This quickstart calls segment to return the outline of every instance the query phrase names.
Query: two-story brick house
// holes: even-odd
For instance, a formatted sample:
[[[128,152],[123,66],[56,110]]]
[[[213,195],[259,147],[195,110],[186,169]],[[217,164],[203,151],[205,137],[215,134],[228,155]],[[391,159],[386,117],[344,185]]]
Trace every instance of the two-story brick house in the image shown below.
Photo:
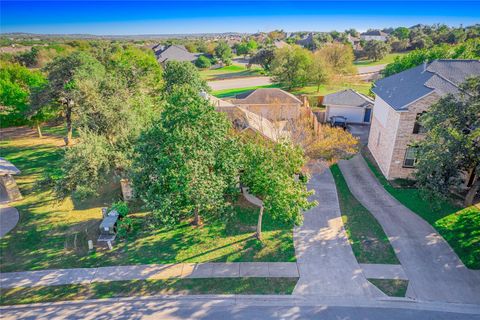
[[[416,162],[414,142],[424,138],[423,129],[417,121],[418,117],[443,96],[450,93],[455,94],[459,92],[459,85],[469,77],[480,75],[480,60],[435,60],[377,81],[372,90],[375,94],[375,98],[368,147],[384,175],[387,179],[406,178],[412,178]]]

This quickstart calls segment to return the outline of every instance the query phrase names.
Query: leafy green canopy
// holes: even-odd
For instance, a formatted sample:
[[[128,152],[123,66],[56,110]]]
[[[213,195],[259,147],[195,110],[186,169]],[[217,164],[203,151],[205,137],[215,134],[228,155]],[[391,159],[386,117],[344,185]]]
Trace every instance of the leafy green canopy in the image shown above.
[[[95,194],[101,184],[112,175],[123,177],[129,172],[133,156],[134,146],[142,130],[147,127],[157,118],[162,109],[161,94],[161,70],[157,62],[147,54],[132,48],[112,47],[105,51],[101,63],[91,56],[86,59],[87,63],[72,71],[74,81],[67,82],[67,89],[60,87],[54,92],[61,95],[64,90],[75,99],[73,122],[77,128],[79,137],[74,146],[66,149],[62,170],[61,178],[57,181],[56,188],[58,195],[65,196],[72,192],[81,197]],[[79,77],[91,65],[98,67],[103,72],[94,77]],[[51,91],[55,88],[53,80]],[[132,55],[138,58],[131,59]]]
[[[185,62],[175,61],[167,61],[164,72],[165,86],[165,90],[168,92],[172,92],[175,88],[181,86],[188,85],[194,88],[198,91],[209,91],[209,88],[205,80],[201,79],[200,75],[198,71],[192,63],[184,61]]]
[[[135,150],[137,155],[134,161],[134,186],[136,194],[143,200],[147,208],[151,210],[161,223],[171,224],[195,214],[202,215],[221,213],[228,204],[224,196],[233,193],[238,182],[238,147],[235,139],[230,135],[231,125],[224,114],[217,112],[207,100],[200,96],[195,88],[185,86],[176,88],[169,97],[167,105],[161,115],[161,119],[142,134]]]
[[[386,66],[382,73],[385,76],[389,76],[411,68],[420,65],[426,61],[432,61],[436,59],[480,59],[480,39],[472,39],[455,46],[444,44],[436,46],[430,49],[418,49],[402,56],[396,57],[394,62]]]
[[[1,126],[6,127],[10,126],[23,125],[28,123],[27,115],[30,111],[30,95],[32,91],[39,89],[46,84],[46,80],[42,74],[38,71],[32,71],[16,63],[2,62],[0,65],[0,103],[2,107],[0,113],[2,117]]]
[[[448,95],[441,99],[435,104],[430,107],[429,111],[421,117],[422,125],[427,129],[426,138],[418,144],[417,156],[418,162],[416,176],[419,184],[428,192],[436,196],[447,197],[452,187],[458,187],[463,181],[465,172],[473,171],[480,176],[480,77],[470,79],[462,86],[463,94],[459,96]],[[478,178],[465,198],[466,205],[470,205],[480,186],[480,182]]]
[[[249,188],[249,192],[259,197],[263,200],[263,204],[266,213],[277,219],[298,224],[302,222],[302,212],[316,205],[316,202],[309,202],[307,197],[314,192],[307,190],[306,184],[307,180],[305,176],[296,177],[301,173],[302,168],[305,163],[303,151],[300,147],[286,142],[273,144],[268,142],[251,142],[244,145],[244,160],[241,179],[242,184]]]

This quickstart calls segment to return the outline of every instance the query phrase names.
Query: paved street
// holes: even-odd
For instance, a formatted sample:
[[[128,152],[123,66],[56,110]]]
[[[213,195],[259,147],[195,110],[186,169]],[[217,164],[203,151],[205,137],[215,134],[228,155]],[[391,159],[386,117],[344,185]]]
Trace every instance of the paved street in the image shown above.
[[[315,294],[321,296],[332,296],[381,297],[386,296],[379,290],[367,281],[354,255],[346,235],[341,218],[335,184],[331,172],[327,169],[322,173],[313,175],[308,185],[309,189],[316,190],[311,200],[317,200],[319,205],[304,213],[304,221],[302,225],[294,230],[294,240],[300,277],[293,294]]]
[[[372,213],[381,224],[391,243],[401,263],[410,282],[407,293],[408,297],[422,300],[455,302],[480,304],[480,271],[467,269],[445,240],[439,235],[431,225],[397,201],[384,189],[373,175],[362,157],[358,155],[351,159],[340,161],[339,166],[353,195]]]
[[[221,90],[239,88],[243,88],[257,86],[262,86],[269,85],[272,83],[269,77],[263,76],[257,77],[250,77],[238,78],[222,80],[213,81],[209,81],[208,84],[214,91]]]
[[[257,319],[261,320],[278,319],[320,319],[325,320],[334,319],[391,320],[424,319],[447,320],[480,320],[479,308],[468,306],[423,305],[412,303],[377,301],[375,306],[370,303],[358,302],[350,305],[343,303],[338,303],[331,299],[319,300],[300,300],[290,304],[291,298],[284,299],[277,297],[247,296],[243,297],[228,296],[224,297],[218,296],[207,297],[191,296],[181,296],[173,298],[146,298],[93,301],[46,304],[41,304],[26,306],[0,307],[0,319],[93,319],[97,320],[118,319],[227,319]]]

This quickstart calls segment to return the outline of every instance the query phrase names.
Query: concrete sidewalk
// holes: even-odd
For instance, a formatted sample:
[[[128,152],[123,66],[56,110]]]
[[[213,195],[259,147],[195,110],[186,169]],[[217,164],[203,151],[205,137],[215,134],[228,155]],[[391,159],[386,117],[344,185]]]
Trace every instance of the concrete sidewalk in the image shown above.
[[[234,262],[230,263],[199,263],[165,264],[140,265],[87,268],[60,269],[4,273],[0,273],[0,287],[5,288],[18,287],[49,286],[69,284],[98,282],[132,280],[157,279],[180,278],[229,278],[252,277],[290,277],[295,278],[299,276],[296,263],[284,262]]]

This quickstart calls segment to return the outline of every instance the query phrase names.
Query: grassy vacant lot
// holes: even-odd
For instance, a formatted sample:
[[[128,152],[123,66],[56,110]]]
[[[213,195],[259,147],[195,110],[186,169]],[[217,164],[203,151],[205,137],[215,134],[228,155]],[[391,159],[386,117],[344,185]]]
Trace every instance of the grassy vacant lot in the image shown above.
[[[368,282],[369,281],[377,287],[383,292],[389,296],[398,297],[405,297],[408,285],[408,280],[392,279],[368,279]]]
[[[447,241],[467,267],[474,269],[480,269],[480,205],[474,206],[467,208],[462,208],[449,201],[437,201],[437,203],[424,199],[418,189],[410,187],[402,187],[395,185],[386,180],[368,150],[363,150],[363,154],[369,167],[386,190],[401,203],[430,223]]]
[[[106,186],[98,198],[79,201],[69,198],[59,202],[53,199],[50,187],[39,184],[43,171],[60,166],[63,140],[52,136],[40,139],[31,134],[23,134],[13,139],[5,138],[0,144],[2,156],[14,163],[23,172],[16,179],[23,195],[24,199],[15,203],[20,213],[20,220],[17,226],[0,241],[0,267],[3,272],[60,268],[87,267],[152,263],[248,261],[295,261],[292,233],[292,225],[284,225],[270,219],[268,215],[264,216],[264,244],[252,239],[258,214],[258,209],[241,200],[235,207],[237,214],[232,218],[218,218],[205,221],[205,225],[200,228],[193,227],[187,221],[172,229],[164,229],[150,225],[148,213],[133,213],[135,229],[126,240],[116,244],[113,251],[99,249],[95,252],[88,252],[87,239],[96,240],[98,227],[101,217],[101,207],[109,205],[120,198],[120,191],[117,183]],[[56,129],[49,130],[57,133]]]
[[[64,285],[47,287],[15,288],[2,290],[0,297],[0,305],[26,304],[44,302],[109,298],[139,296],[148,296],[166,294],[291,294],[297,282],[298,278],[230,278],[208,279],[185,279],[151,280],[117,281],[111,282],[96,282],[89,284],[82,284]]]
[[[320,86],[320,89],[317,93],[317,86],[308,86],[300,88],[290,89],[283,88],[278,84],[274,84],[263,86],[258,86],[241,88],[237,88],[214,91],[212,93],[215,97],[222,98],[233,97],[236,95],[250,91],[260,88],[281,88],[292,93],[296,95],[301,95],[303,94],[311,96],[323,96],[335,92],[351,88],[359,92],[367,95],[371,87],[371,84],[366,82],[358,82],[352,83],[344,82],[346,83],[325,85]]]
[[[389,241],[381,226],[371,213],[352,195],[344,178],[337,164],[330,167],[335,181],[342,215],[342,219],[345,225],[346,232],[352,246],[353,251],[359,263],[386,264],[400,264]]]
[[[221,68],[215,69],[208,69],[200,71],[200,76],[207,81],[218,80],[243,77],[256,76],[261,75],[263,70],[258,67],[253,67],[248,69],[244,66],[235,65],[226,66]]]
[[[212,94],[213,95],[219,98],[222,98],[235,97],[236,95],[251,91],[252,91],[259,88],[277,88],[281,87],[277,84],[272,84],[270,85],[260,86],[256,86],[240,88],[236,88],[228,89],[213,91]]]
[[[360,66],[370,66],[379,65],[393,63],[396,57],[404,55],[406,53],[391,53],[386,55],[383,59],[376,61],[371,60],[367,59],[356,60],[353,65]]]

